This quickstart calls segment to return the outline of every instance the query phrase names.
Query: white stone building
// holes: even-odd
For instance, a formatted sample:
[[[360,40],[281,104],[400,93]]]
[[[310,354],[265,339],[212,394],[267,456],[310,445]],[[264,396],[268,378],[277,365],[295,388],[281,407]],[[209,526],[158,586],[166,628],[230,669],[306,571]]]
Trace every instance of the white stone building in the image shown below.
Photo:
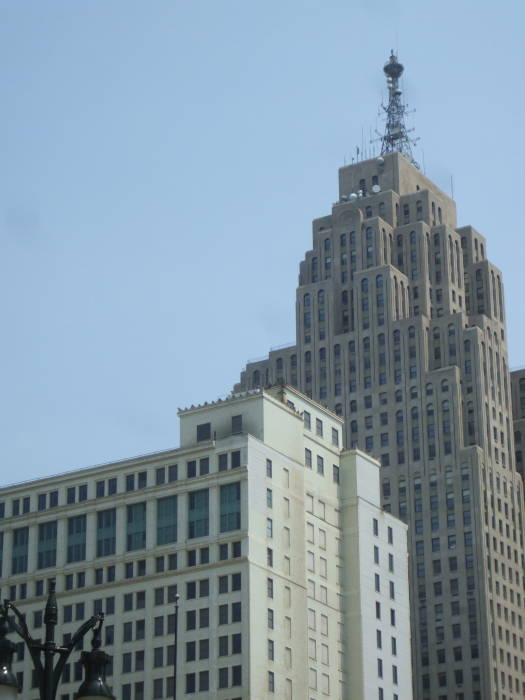
[[[39,636],[48,578],[56,578],[60,634],[69,635],[94,612],[105,611],[104,649],[114,658],[108,679],[118,700],[154,700],[173,697],[175,595],[179,594],[177,697],[236,699],[289,698],[343,698],[351,700],[408,700],[412,697],[406,525],[380,508],[379,463],[357,450],[342,451],[342,419],[291,387],[250,391],[222,401],[181,411],[181,448],[7,487],[0,490],[1,595],[17,603],[35,636]],[[21,647],[15,665],[26,700],[36,700],[29,656]],[[71,700],[82,675],[74,654],[58,693],[59,700]]]

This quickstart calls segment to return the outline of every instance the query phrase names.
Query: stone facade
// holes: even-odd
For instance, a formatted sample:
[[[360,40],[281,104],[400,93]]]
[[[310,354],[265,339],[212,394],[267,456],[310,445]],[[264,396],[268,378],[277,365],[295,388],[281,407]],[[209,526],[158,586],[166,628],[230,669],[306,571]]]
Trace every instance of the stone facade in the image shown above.
[[[342,450],[342,419],[293,389],[254,390],[230,399],[181,410],[181,448],[0,489],[0,550],[1,596],[13,600],[24,614],[35,637],[43,634],[42,617],[48,578],[56,578],[60,637],[68,638],[86,618],[105,611],[103,649],[114,658],[107,680],[118,700],[154,700],[173,697],[175,597],[179,593],[177,697],[214,698],[221,700],[337,698],[344,700],[412,699],[406,524],[380,508],[379,464],[364,453]],[[26,700],[37,700],[29,655],[20,644],[14,666]],[[82,676],[78,651],[67,666],[58,699],[72,700]]]
[[[267,360],[245,367],[237,390],[283,381],[291,383],[344,418],[346,446],[363,450],[381,461],[382,500],[384,509],[400,516],[409,526],[410,582],[413,605],[412,630],[415,696],[421,700],[507,700],[525,697],[525,667],[523,595],[523,486],[515,465],[502,277],[500,271],[487,259],[485,239],[470,226],[457,227],[455,202],[397,152],[339,169],[339,198],[329,215],[313,221],[313,246],[301,263],[297,296],[296,345],[283,354],[273,353]]]

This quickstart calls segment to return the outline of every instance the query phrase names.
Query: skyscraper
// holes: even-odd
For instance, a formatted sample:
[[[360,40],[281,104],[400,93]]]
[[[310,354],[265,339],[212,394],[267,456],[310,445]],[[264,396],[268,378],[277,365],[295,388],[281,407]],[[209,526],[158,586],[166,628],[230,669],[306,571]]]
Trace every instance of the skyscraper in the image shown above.
[[[409,524],[410,577],[415,698],[422,700],[508,700],[525,697],[525,660],[523,618],[523,486],[515,467],[502,274],[486,257],[486,241],[472,226],[457,226],[455,202],[422,173],[414,161],[398,82],[403,68],[393,53],[385,67],[389,96],[381,155],[339,169],[339,196],[330,214],[313,221],[313,245],[300,265],[297,299],[296,345],[270,352],[268,359],[247,365],[236,388],[250,388],[282,381],[289,382],[345,418],[345,445],[362,449],[380,459],[383,507]]]

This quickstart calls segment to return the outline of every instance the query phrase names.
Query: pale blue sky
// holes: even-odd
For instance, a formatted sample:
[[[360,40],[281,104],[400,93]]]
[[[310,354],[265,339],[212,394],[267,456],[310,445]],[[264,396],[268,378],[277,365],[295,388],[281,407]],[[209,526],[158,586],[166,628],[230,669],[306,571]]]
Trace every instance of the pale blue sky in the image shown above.
[[[382,68],[392,46],[405,66],[405,97],[417,111],[412,118],[421,142],[416,154],[429,176],[449,192],[452,175],[460,225],[471,224],[488,238],[488,255],[503,271],[506,286],[511,366],[525,364],[523,296],[524,223],[522,217],[524,152],[524,5],[522,0],[487,1],[241,0],[0,0],[1,154],[0,180],[1,404],[1,484],[23,480],[178,445],[177,408],[227,394],[247,359],[265,354],[269,347],[294,340],[294,303],[299,261],[311,243],[311,219],[328,213],[337,196],[337,170],[375,124],[378,105],[385,92]]]

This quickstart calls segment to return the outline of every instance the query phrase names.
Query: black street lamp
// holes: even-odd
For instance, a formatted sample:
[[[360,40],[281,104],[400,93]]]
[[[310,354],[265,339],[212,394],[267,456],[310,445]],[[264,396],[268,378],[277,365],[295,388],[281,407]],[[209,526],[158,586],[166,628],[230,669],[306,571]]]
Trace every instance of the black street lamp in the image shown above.
[[[109,656],[100,650],[100,635],[104,617],[102,613],[92,617],[82,625],[73,635],[67,646],[60,647],[55,642],[54,631],[58,621],[58,609],[55,592],[55,580],[51,578],[48,598],[45,609],[44,620],[46,630],[44,644],[32,638],[27,627],[24,617],[12,602],[5,600],[0,609],[0,700],[18,700],[18,685],[11,668],[15,646],[6,636],[9,631],[14,631],[23,639],[32,658],[41,700],[55,700],[58,686],[65,665],[76,644],[93,628],[92,651],[81,653],[81,661],[85,669],[85,679],[76,695],[76,700],[116,700],[105,683],[105,669],[110,660]],[[58,662],[54,663],[54,654],[59,654]],[[15,618],[9,616],[9,609],[14,613]],[[41,658],[42,652],[44,656],[43,664]]]

